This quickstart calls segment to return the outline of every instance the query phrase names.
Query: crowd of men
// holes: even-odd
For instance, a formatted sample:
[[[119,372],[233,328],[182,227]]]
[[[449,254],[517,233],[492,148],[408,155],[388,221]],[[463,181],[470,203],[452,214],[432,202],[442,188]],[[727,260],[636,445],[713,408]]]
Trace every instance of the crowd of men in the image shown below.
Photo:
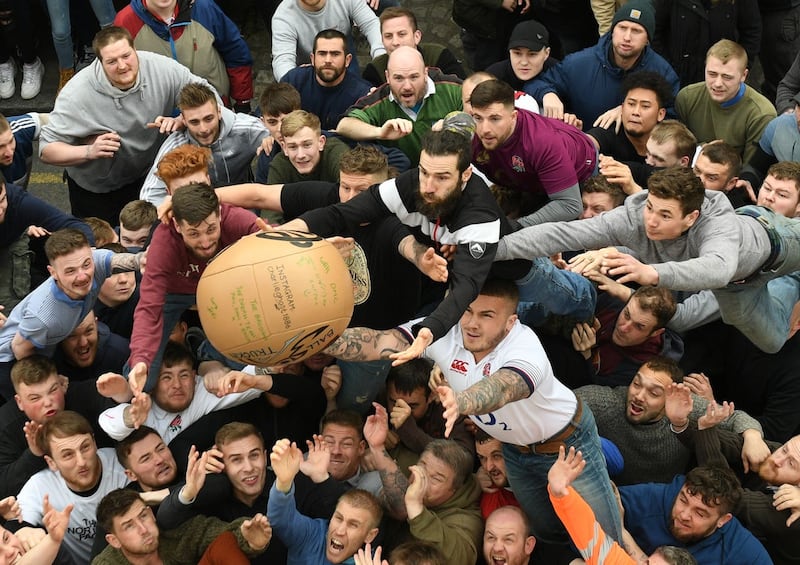
[[[425,41],[414,12],[392,0],[282,0],[272,20],[273,82],[253,100],[252,57],[236,26],[213,1],[134,0],[93,37],[94,61],[80,71],[66,67],[52,112],[0,117],[0,506],[0,564],[128,564],[132,563],[429,565],[613,563],[786,564],[800,561],[800,378],[800,153],[800,66],[785,60],[785,41],[767,37],[776,14],[749,1],[705,6],[702,26],[667,1],[631,0],[616,10],[593,1],[596,20],[557,10],[545,17],[525,0],[482,12],[459,0],[453,6],[468,59],[462,63],[447,47]],[[323,351],[292,365],[257,367],[229,360],[206,338],[196,310],[196,287],[208,263],[225,247],[260,231],[309,231],[336,242],[351,274],[355,306],[349,327]],[[72,213],[54,208],[26,191],[33,158],[63,168]],[[777,67],[764,65],[766,85],[748,85],[748,70],[758,52],[774,54],[786,77],[770,91]],[[359,69],[353,25],[369,45],[370,63]],[[681,17],[702,28],[694,42],[675,28]]]

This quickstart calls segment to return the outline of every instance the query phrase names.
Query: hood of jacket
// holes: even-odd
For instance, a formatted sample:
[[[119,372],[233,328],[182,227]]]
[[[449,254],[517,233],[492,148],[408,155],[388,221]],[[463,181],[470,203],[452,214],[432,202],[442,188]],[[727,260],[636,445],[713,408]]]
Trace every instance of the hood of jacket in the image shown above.
[[[191,15],[195,0],[177,0],[178,12],[177,16],[172,24],[168,25],[146,9],[145,4],[146,0],[131,0],[130,4],[136,15],[164,41],[169,41],[170,37],[170,29],[178,27],[184,27],[191,22]]]

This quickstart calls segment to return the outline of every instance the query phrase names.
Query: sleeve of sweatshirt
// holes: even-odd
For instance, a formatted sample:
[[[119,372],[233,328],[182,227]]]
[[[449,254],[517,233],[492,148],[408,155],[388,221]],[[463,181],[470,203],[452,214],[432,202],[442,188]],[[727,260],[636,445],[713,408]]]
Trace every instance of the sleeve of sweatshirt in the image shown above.
[[[140,298],[134,313],[134,322],[130,345],[131,353],[128,366],[132,367],[139,362],[143,362],[149,366],[160,345],[163,329],[163,307],[165,302],[170,274],[170,257],[174,251],[167,236],[168,227],[160,225],[156,230],[149,248],[147,266],[140,287]]]
[[[283,14],[277,13],[273,16],[272,23],[272,69],[275,81],[280,81],[286,73],[297,66],[296,56],[297,50],[298,38],[296,26],[285,18]]]
[[[127,427],[124,422],[124,410],[131,405],[128,403],[122,403],[110,408],[101,413],[98,420],[100,426],[107,435],[116,441],[120,441],[124,439],[133,432],[133,428]]]
[[[6,217],[7,221],[12,222],[20,228],[19,233],[23,232],[30,225],[40,226],[52,232],[65,228],[76,228],[85,234],[90,244],[94,245],[94,234],[86,223],[73,216],[62,211],[13,184],[6,183],[6,193],[11,211],[10,218]]]
[[[476,544],[476,540],[480,538],[483,527],[483,523],[478,513],[472,514],[467,512],[451,514],[442,518],[426,507],[422,513],[413,519],[408,521],[410,533],[416,539],[431,543],[441,550],[444,555],[448,556],[447,563],[475,563],[478,555]]]
[[[534,97],[539,104],[543,107],[543,96],[551,92],[556,94],[560,98],[566,109],[568,109],[569,94],[567,70],[565,66],[566,59],[546,70],[533,80],[526,83],[523,87],[523,91]]]
[[[631,240],[625,235],[636,230],[637,224],[630,215],[624,205],[592,218],[567,222],[556,222],[530,226],[504,236],[499,243],[495,260],[526,259],[547,256],[563,251],[578,249],[597,249],[611,245],[631,245]],[[637,213],[632,210],[630,214]]]
[[[697,230],[691,237],[696,239],[697,251],[694,257],[660,263],[649,263],[659,274],[659,285],[673,290],[698,291],[724,287],[732,280],[738,268],[740,248],[742,241],[739,222],[735,215],[731,214],[726,217],[720,217],[704,221],[702,217],[691,229]]]
[[[253,96],[253,58],[250,50],[238,27],[213,1],[197,2],[196,11],[203,3],[209,14],[208,22],[203,22],[203,26],[209,26],[214,38],[214,46],[220,54],[225,64],[230,81],[230,94],[232,98],[238,101],[250,100]]]
[[[349,0],[351,7],[351,13],[352,19],[367,39],[370,45],[370,55],[373,59],[378,56],[386,53],[382,40],[380,26],[380,22],[377,15],[372,10],[367,3],[362,0]]]

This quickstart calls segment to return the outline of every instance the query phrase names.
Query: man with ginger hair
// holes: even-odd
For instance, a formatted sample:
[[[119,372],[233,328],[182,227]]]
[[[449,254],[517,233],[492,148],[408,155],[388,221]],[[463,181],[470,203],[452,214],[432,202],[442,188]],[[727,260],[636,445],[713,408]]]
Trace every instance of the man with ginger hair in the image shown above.
[[[212,157],[210,148],[191,145],[182,145],[165,154],[158,164],[156,170],[157,175],[164,183],[169,196],[179,187],[197,183],[202,184],[211,184],[209,169],[212,162]]]

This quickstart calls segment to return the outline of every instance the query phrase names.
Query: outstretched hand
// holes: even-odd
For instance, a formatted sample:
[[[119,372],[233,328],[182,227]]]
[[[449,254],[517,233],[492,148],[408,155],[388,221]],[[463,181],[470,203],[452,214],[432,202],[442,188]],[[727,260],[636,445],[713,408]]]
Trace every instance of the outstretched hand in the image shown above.
[[[274,445],[270,454],[270,459],[273,470],[276,476],[276,488],[283,493],[288,493],[291,489],[295,477],[299,471],[303,458],[302,453],[294,442],[291,442],[287,439],[280,439]]]
[[[385,445],[388,432],[388,414],[386,408],[377,402],[372,402],[375,409],[375,413],[367,417],[363,430],[363,434],[371,450],[381,450]]]
[[[456,393],[450,386],[440,385],[436,389],[441,404],[444,409],[443,417],[445,418],[445,438],[449,438],[455,424],[460,416]]]
[[[563,444],[559,449],[558,457],[551,467],[548,473],[548,481],[550,490],[555,497],[562,497],[568,495],[568,488],[578,477],[582,472],[585,467],[586,463],[580,451],[576,451],[574,447],[570,447],[568,452],[565,451]]]
[[[74,504],[68,504],[62,511],[58,511],[53,508],[49,501],[49,496],[45,495],[43,501],[43,517],[42,521],[50,537],[58,544],[62,542],[68,526],[71,513],[74,507]]]
[[[398,366],[411,360],[421,357],[426,349],[433,341],[433,335],[430,329],[422,327],[419,331],[416,337],[412,343],[406,350],[399,352],[390,354],[389,357],[392,361],[392,366]]]

